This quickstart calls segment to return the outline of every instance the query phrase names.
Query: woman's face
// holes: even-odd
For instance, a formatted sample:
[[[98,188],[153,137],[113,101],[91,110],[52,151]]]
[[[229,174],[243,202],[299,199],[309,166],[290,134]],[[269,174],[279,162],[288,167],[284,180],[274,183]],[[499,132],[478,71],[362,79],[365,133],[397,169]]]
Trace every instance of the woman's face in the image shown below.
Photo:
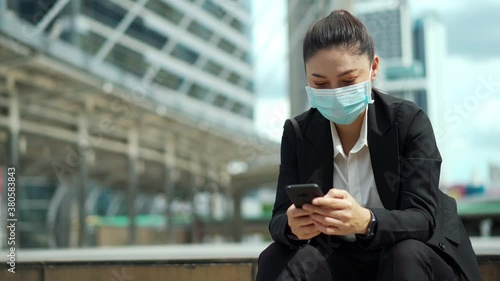
[[[378,72],[378,67],[379,59],[376,55],[371,66],[370,61],[366,54],[360,55],[352,54],[352,51],[346,49],[341,47],[332,47],[334,48],[324,49],[319,51],[306,62],[306,73],[309,87],[320,89],[330,89],[348,86],[366,81],[369,79],[374,80]],[[370,66],[372,70],[371,78],[370,73]]]

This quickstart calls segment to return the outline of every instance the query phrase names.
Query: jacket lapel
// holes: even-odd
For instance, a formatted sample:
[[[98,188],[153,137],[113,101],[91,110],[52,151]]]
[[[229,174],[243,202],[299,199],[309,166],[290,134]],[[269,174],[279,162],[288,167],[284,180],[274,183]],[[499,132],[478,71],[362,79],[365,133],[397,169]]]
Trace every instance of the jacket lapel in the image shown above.
[[[305,133],[304,152],[302,162],[304,166],[302,170],[305,177],[302,177],[306,183],[317,183],[325,194],[332,188],[333,182],[333,143],[331,135],[330,122],[322,116],[320,112],[315,109],[308,127]]]
[[[369,105],[368,116],[368,141],[372,167],[376,185],[382,202],[385,208],[391,210],[396,208],[399,188],[399,154],[398,131],[398,126],[397,122],[391,123],[384,109],[387,105],[374,90],[374,96],[375,102]]]

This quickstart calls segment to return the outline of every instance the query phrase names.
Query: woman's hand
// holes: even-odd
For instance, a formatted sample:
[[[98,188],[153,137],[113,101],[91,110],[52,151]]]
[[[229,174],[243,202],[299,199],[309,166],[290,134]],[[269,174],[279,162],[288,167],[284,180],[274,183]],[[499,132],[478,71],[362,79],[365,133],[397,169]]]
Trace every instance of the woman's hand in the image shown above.
[[[305,210],[301,208],[296,208],[293,203],[287,210],[288,224],[293,234],[301,240],[307,240],[312,238],[320,234],[322,232],[315,226],[314,222],[310,216],[311,212]]]
[[[303,207],[304,210],[310,212],[309,216],[313,221],[315,227],[325,234],[332,235],[366,234],[368,225],[371,219],[371,213],[368,209],[361,207],[347,191],[343,190],[332,189],[323,197],[315,198],[311,204],[305,204]]]

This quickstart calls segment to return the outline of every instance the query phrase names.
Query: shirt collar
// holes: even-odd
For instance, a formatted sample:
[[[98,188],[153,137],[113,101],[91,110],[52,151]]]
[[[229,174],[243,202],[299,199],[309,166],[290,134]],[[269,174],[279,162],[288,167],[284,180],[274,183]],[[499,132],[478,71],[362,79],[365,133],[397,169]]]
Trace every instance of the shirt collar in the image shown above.
[[[367,135],[367,127],[368,111],[368,107],[367,105],[366,109],[361,128],[360,132],[360,136],[358,140],[351,150],[350,153],[356,153],[360,151],[363,147],[368,146]],[[334,123],[330,121],[330,125],[333,143],[334,149],[334,158],[340,153],[344,158],[348,158],[347,157],[344,152],[342,146],[339,136]]]

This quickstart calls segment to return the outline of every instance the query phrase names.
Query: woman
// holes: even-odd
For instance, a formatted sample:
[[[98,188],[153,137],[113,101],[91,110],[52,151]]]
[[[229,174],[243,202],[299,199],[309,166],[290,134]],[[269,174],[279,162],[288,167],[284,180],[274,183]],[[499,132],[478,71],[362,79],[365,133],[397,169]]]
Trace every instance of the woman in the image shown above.
[[[281,148],[281,160],[276,199],[269,231],[275,241],[260,255],[257,280],[419,280],[481,280],[476,259],[467,235],[456,213],[456,202],[438,190],[441,159],[430,122],[425,113],[413,103],[387,95],[371,87],[371,82],[377,77],[380,59],[375,55],[373,40],[362,23],[348,12],[341,10],[333,12],[313,25],[304,38],[303,55],[308,83],[306,91],[312,106],[310,110],[296,117],[296,127],[289,121],[285,122]],[[285,191],[286,185],[315,182],[326,196],[315,198],[312,203],[298,209],[292,204]]]

